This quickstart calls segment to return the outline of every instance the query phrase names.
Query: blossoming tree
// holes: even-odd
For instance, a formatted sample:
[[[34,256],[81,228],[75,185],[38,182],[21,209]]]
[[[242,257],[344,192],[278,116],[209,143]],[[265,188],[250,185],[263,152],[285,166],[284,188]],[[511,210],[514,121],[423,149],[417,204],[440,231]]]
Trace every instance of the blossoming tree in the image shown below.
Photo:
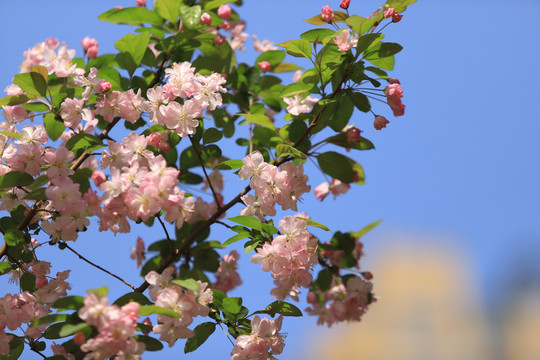
[[[225,0],[154,0],[153,9],[147,9],[145,0],[137,0],[134,7],[111,9],[98,17],[105,22],[134,25],[136,30],[114,43],[119,53],[100,55],[98,42],[88,37],[81,41],[85,56],[78,59],[65,43],[51,37],[27,51],[20,70],[0,101],[4,119],[0,126],[0,207],[5,213],[0,222],[2,236],[0,274],[14,278],[20,285],[20,293],[6,293],[0,299],[0,359],[17,359],[24,350],[33,351],[49,359],[138,359],[146,351],[157,351],[185,339],[184,352],[194,351],[220,326],[226,329],[234,344],[230,359],[268,359],[283,352],[284,338],[281,332],[284,316],[302,316],[302,311],[292,303],[305,295],[310,306],[304,311],[328,326],[343,321],[359,321],[374,300],[370,272],[360,271],[359,261],[363,254],[360,238],[378,223],[353,233],[341,232],[308,218],[299,201],[313,190],[303,166],[306,159],[312,159],[330,180],[313,188],[314,195],[322,202],[329,193],[336,197],[365,180],[362,167],[343,151],[372,149],[374,145],[356,128],[347,125],[355,109],[372,115],[373,126],[381,131],[390,121],[372,111],[370,99],[384,98],[394,116],[404,115],[403,92],[399,80],[388,76],[401,45],[383,40],[382,29],[401,20],[403,11],[416,0],[389,0],[366,18],[349,12],[350,0],[341,0],[339,12],[326,5],[319,14],[306,20],[315,28],[277,46],[253,36],[255,49],[261,53],[251,64],[237,63],[235,53],[247,40],[244,22]],[[107,273],[125,284],[127,292],[117,299],[109,299],[107,288],[89,289],[87,294],[68,294],[70,269],[51,275],[51,260],[42,257],[40,247],[47,242],[62,251],[76,252],[69,243],[83,240],[92,218],[97,219],[100,231],[108,234],[129,233],[139,226],[153,226],[162,233],[147,246],[140,237],[132,255],[141,269],[142,283],[134,286],[115,274]],[[276,300],[263,309],[246,309],[242,297],[227,297],[228,292],[243,282],[236,268],[240,253],[226,247],[241,240],[250,259],[274,279],[274,288],[268,290]],[[231,138],[246,151],[243,159],[230,158],[221,144],[223,138]],[[229,199],[224,196],[223,177],[246,184],[244,190]],[[211,227],[225,226],[235,234],[219,241],[208,239]],[[311,60],[313,67],[304,71],[283,59],[288,55]],[[213,195],[210,203],[186,191],[185,185],[197,186]],[[310,227],[328,231],[326,238],[315,238]],[[290,85],[275,74],[295,72]],[[289,213],[276,219],[276,208]],[[321,151],[326,144],[342,150]],[[101,266],[91,263],[97,271],[106,271]],[[195,317],[205,318],[193,327]]]

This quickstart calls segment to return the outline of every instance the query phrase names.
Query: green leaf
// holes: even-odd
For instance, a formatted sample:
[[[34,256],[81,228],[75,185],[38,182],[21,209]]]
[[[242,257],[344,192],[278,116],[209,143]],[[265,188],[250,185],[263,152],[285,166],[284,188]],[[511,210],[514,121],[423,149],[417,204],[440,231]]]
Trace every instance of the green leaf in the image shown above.
[[[296,317],[303,316],[301,310],[294,305],[290,303],[283,301],[278,300],[268,305],[265,309],[254,312],[254,314],[267,314],[273,317],[277,314],[280,314],[284,316],[292,316]]]
[[[304,21],[314,25],[326,25],[329,23],[322,19],[322,15],[320,14],[308,19],[305,19]]]
[[[266,115],[262,114],[238,114],[244,116],[245,120],[252,123],[268,128],[272,130],[277,131],[273,123],[272,122]]]
[[[215,330],[216,324],[212,322],[206,322],[199,324],[193,331],[195,335],[187,340],[184,348],[184,352],[187,353],[191,352],[195,350],[202,345]]]
[[[349,97],[352,101],[356,108],[363,112],[367,112],[371,109],[371,105],[369,99],[363,94],[359,92],[349,92]]]
[[[108,295],[108,288],[107,286],[103,286],[99,288],[89,289],[87,290],[87,294],[94,294],[100,297],[103,297]]]
[[[45,111],[49,111],[50,110],[48,105],[44,103],[40,102],[37,102],[33,103],[28,103],[23,105],[23,108],[28,111],[39,112]]]
[[[163,349],[163,344],[159,340],[149,336],[143,335],[135,335],[134,337],[136,341],[141,342],[145,344],[145,350],[148,351],[159,351]]]
[[[257,218],[250,216],[241,215],[235,217],[227,218],[227,220],[243,225],[249,228],[252,228],[257,230],[262,231],[262,228],[261,223]]]
[[[309,93],[311,93],[312,89],[314,89],[314,85],[312,84],[304,84],[300,82],[298,83],[293,83],[288,85],[282,89],[280,96],[283,97],[291,97],[298,94]]]
[[[123,90],[122,84],[121,77],[118,71],[115,69],[108,67],[104,67],[98,70],[98,77],[99,77],[109,82],[112,86],[112,90]]]
[[[178,279],[170,281],[173,283],[181,286],[186,289],[191,290],[195,292],[200,292],[200,286],[195,279]]]
[[[34,98],[34,97],[29,98],[26,94],[22,94],[20,95],[13,95],[0,98],[0,106],[7,105],[11,106],[18,105],[26,103],[29,99]]]
[[[83,297],[79,296],[67,296],[60,298],[53,303],[52,307],[57,309],[57,311],[72,310],[77,310],[84,306],[84,301]]]
[[[224,299],[223,300],[222,305],[224,310],[232,314],[236,314],[240,312],[242,307],[242,298],[240,297],[228,297]]]
[[[307,160],[307,156],[304,153],[297,149],[291,146],[284,144],[278,144],[276,147],[276,157],[282,157],[289,156],[303,160]]]
[[[316,28],[318,29],[313,29],[305,32],[300,35],[301,39],[306,40],[310,42],[315,42],[316,39],[320,44],[324,38],[335,34],[335,31],[330,29],[324,28]]]
[[[20,281],[20,285],[22,290],[25,291],[32,292],[36,290],[35,284],[36,278],[36,276],[28,272],[26,272],[21,276]]]
[[[374,65],[379,67],[385,70],[389,70],[390,71],[394,69],[395,61],[395,60],[394,56],[390,56],[388,57],[381,58],[375,57],[366,58],[366,61],[367,60]]]
[[[2,134],[6,136],[18,139],[23,139],[23,136],[20,134],[7,131],[0,131],[0,134]]]
[[[358,239],[359,238],[360,238],[378,226],[382,221],[383,220],[378,220],[366,226],[360,230],[356,232],[350,232],[350,235]]]
[[[212,10],[217,8],[221,5],[231,3],[231,0],[212,0],[205,4],[204,8],[207,10]]]
[[[326,231],[331,231],[328,227],[322,224],[309,219],[298,217],[298,219],[305,221],[308,226],[311,226],[319,228]]]
[[[352,183],[354,180],[354,175],[353,170],[348,158],[336,152],[331,151],[323,153],[318,156],[318,163],[322,171],[327,174],[345,183]]]
[[[155,25],[161,25],[163,21],[161,17],[156,13],[145,8],[133,7],[128,8],[118,9],[112,9],[101,14],[98,17],[99,20],[117,24],[140,25],[147,23]]]
[[[246,242],[244,245],[244,250],[246,254],[248,254],[255,250],[260,243],[260,241],[256,239],[255,240],[251,240]]]
[[[36,96],[41,97],[45,97],[47,94],[47,82],[41,74],[37,72],[29,72],[27,73],[17,74],[13,79],[13,83],[19,86],[25,93]]]
[[[369,48],[373,43],[379,39],[383,39],[384,35],[379,33],[375,33],[373,34],[367,34],[360,37],[357,44],[356,48],[358,52],[363,52]]]
[[[356,15],[352,15],[346,20],[346,24],[354,31],[359,34],[363,34],[366,32],[374,26],[376,22],[380,20],[378,17],[366,18]]]
[[[70,315],[66,314],[51,314],[53,315],[49,315],[39,318],[32,322],[31,326],[36,326],[44,324],[50,324],[62,321],[66,321]]]
[[[122,306],[130,302],[136,302],[142,305],[149,305],[153,303],[144,295],[140,293],[136,292],[130,292],[120,297],[116,300],[114,301],[113,305]]]
[[[10,228],[5,231],[4,235],[4,239],[5,243],[9,246],[15,246],[20,243],[24,243],[24,235],[21,230],[16,229],[12,229]]]
[[[223,133],[219,130],[215,128],[209,128],[205,130],[202,138],[204,146],[205,145],[210,143],[214,143],[218,141],[223,137]]]
[[[12,270],[11,265],[9,262],[0,262],[0,275],[3,275],[11,271]]]
[[[247,232],[241,232],[226,240],[223,244],[225,246],[233,243],[243,239],[251,237],[249,236],[251,235]]]
[[[180,14],[180,7],[183,1],[175,0],[156,0],[154,3],[154,11],[158,14],[163,18],[169,21],[174,24],[176,23]]]
[[[43,337],[47,339],[54,339],[63,338],[74,334],[80,331],[83,331],[90,328],[90,326],[83,322],[78,323],[74,324],[66,322],[57,323],[52,325],[47,328],[43,334]]]
[[[58,140],[64,131],[65,129],[63,122],[56,119],[54,113],[48,113],[43,116],[44,127],[50,139],[54,141]]]
[[[126,52],[130,54],[136,66],[139,66],[141,62],[149,42],[150,38],[150,33],[145,32],[136,36],[132,34],[128,34],[119,40],[115,42],[115,48],[122,52]]]
[[[227,160],[223,162],[220,163],[213,168],[215,170],[230,170],[242,168],[243,164],[242,160],[239,160],[235,159],[233,160]]]
[[[340,133],[325,140],[326,142],[334,144],[338,146],[350,149],[365,150],[370,150],[375,148],[372,142],[364,137],[361,137],[359,142],[348,142],[348,138],[346,133]]]
[[[174,311],[174,310],[166,308],[153,305],[148,305],[140,307],[139,312],[140,316],[147,316],[152,314],[163,315],[172,317],[179,318],[182,316]]]
[[[316,282],[315,280],[315,285],[323,292],[329,289],[332,281],[332,274],[329,269],[324,269],[319,272]]]
[[[202,12],[200,5],[196,5],[191,7],[185,6],[180,6],[180,12],[183,23],[188,29],[197,29],[200,23],[200,19]]]
[[[283,63],[278,64],[277,66],[273,67],[272,72],[277,73],[291,72],[293,71],[300,70],[303,68],[293,63],[281,62]]]
[[[30,174],[20,171],[12,171],[0,176],[0,189],[4,188],[8,188],[12,187],[21,186],[21,187],[29,185],[33,183],[34,179]]]
[[[47,175],[41,175],[33,181],[33,183],[27,186],[28,189],[33,190],[39,189],[41,187],[49,182],[49,179]]]
[[[308,40],[293,40],[289,42],[288,42],[285,47],[288,54],[295,57],[304,57],[310,59],[311,57],[311,46]]]
[[[384,42],[386,43],[382,43],[380,48],[379,49],[378,54],[380,58],[384,58],[387,57],[392,56],[400,52],[403,48],[400,44],[396,43]]]
[[[77,170],[74,174],[70,176],[70,179],[75,183],[79,184],[79,190],[81,194],[85,194],[90,188],[90,182],[91,174],[92,176],[94,170],[91,168],[82,168]]]
[[[416,2],[418,0],[387,0],[386,5],[389,7],[393,8],[397,11],[395,12],[401,13],[406,10],[407,6],[408,6]]]
[[[266,51],[259,55],[255,61],[255,63],[258,63],[264,61],[268,61],[272,67],[272,68],[276,66],[280,63],[282,62],[286,55],[285,51],[279,50],[268,50],[270,51]]]
[[[102,141],[96,136],[84,133],[79,133],[68,140],[66,144],[66,148],[71,151],[75,153],[79,150],[83,149],[86,152],[92,151],[98,148],[104,147]]]

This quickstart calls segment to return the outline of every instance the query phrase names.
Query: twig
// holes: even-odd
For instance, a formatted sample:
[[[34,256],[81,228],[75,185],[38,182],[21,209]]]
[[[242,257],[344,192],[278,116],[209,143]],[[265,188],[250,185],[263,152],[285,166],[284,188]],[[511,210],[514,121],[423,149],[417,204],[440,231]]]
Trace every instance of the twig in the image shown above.
[[[69,246],[64,241],[63,243],[66,248],[73,252],[75,254],[82,260],[102,271],[108,274],[121,281],[128,286],[134,290],[135,290],[135,287],[131,284],[120,277],[114,274],[100,266],[94,263],[87,259]]]
[[[156,216],[156,217],[162,226],[162,227],[164,231],[169,244],[170,252],[173,253],[174,251],[174,246],[166,228],[165,225],[161,219],[160,216]]]
[[[220,323],[218,323],[219,326],[223,332],[226,336],[226,338],[230,341],[233,346],[235,346],[235,344],[230,338],[228,333],[227,335],[227,331],[226,333],[223,327],[222,327]]]
[[[220,203],[216,192],[205,169],[205,165],[201,157],[199,150],[197,149],[197,145],[193,139],[191,135],[188,136],[201,165],[202,169],[212,193],[216,204],[218,209],[222,207]]]

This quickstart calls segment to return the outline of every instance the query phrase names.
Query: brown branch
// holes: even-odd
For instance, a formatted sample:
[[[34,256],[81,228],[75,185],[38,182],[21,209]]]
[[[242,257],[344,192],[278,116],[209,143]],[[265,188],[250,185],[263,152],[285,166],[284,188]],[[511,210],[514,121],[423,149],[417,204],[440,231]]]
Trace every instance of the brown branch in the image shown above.
[[[92,262],[84,257],[64,242],[65,247],[71,251],[75,254],[82,260],[102,271],[108,274],[119,280],[128,286],[135,291],[135,287],[131,284],[120,277],[107,270],[100,266]]]
[[[199,150],[197,149],[197,145],[190,134],[188,136],[191,142],[193,148],[198,158],[201,165],[202,169],[212,193],[216,204],[218,209],[222,207],[220,203],[216,192],[214,188],[206,171],[204,162],[201,157]]]
[[[172,241],[165,226],[165,225],[161,219],[160,216],[156,216],[156,217],[162,226],[162,227],[164,231],[169,244],[170,252],[173,253],[174,251],[174,246]]]

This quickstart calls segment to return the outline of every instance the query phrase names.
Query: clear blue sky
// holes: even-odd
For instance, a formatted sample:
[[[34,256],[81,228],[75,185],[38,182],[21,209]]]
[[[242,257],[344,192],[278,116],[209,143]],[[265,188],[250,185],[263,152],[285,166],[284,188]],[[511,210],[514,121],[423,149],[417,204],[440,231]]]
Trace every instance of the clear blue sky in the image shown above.
[[[405,116],[395,119],[385,107],[378,108],[377,112],[386,114],[391,123],[379,133],[373,129],[371,116],[356,113],[352,120],[376,146],[377,150],[362,153],[356,157],[366,170],[367,186],[353,188],[349,196],[333,201],[329,197],[322,205],[311,196],[306,198],[302,210],[336,230],[356,230],[373,221],[383,219],[383,225],[365,239],[367,253],[384,248],[385,242],[370,242],[380,232],[434,232],[450,235],[475,263],[473,277],[479,281],[487,298],[500,295],[505,289],[496,288],[497,280],[527,252],[539,253],[540,179],[540,127],[537,95],[534,90],[540,79],[538,70],[540,23],[537,18],[540,11],[540,3],[534,0],[452,1],[442,2],[420,0],[406,12],[401,23],[386,29],[386,40],[403,44],[404,50],[397,57],[394,75],[400,79],[404,90]],[[3,47],[0,59],[0,90],[9,85],[22,59],[22,52],[50,36],[59,38],[80,53],[80,40],[87,35],[100,41],[100,53],[114,52],[113,42],[134,28],[99,22],[96,17],[113,5],[131,6],[134,1],[80,2],[58,0],[53,2],[31,1],[0,1],[0,31]],[[264,2],[252,0],[239,11],[247,21],[247,32],[277,43],[295,38],[311,26],[301,20],[317,14],[324,5],[338,6],[339,0],[283,1]],[[138,234],[149,243],[162,237],[139,225],[133,234],[112,237],[109,233],[87,232],[73,245],[84,254],[135,283],[139,283],[132,261],[127,256]],[[56,271],[73,268],[74,293],[83,294],[86,289],[108,284],[112,294],[119,294],[128,289],[86,266],[69,253],[60,254],[54,249]],[[245,284],[237,294],[247,294],[245,301],[250,309],[264,306],[273,300],[267,295],[270,284],[269,274],[259,272],[244,254],[241,264],[245,277]],[[284,323],[288,336],[284,359],[298,358],[299,346],[316,320],[307,318],[300,319],[288,318]],[[208,343],[187,359],[227,358],[231,346],[217,330]],[[370,0],[352,0],[351,12],[368,16],[380,3]],[[211,236],[221,241],[228,234],[217,228]],[[248,51],[241,58],[247,60],[254,54],[248,42]],[[323,180],[316,174],[310,182],[313,187]],[[170,354],[182,352],[183,345],[179,344]],[[236,188],[238,181],[230,179],[227,184]],[[230,216],[237,214],[241,208],[233,208]]]

